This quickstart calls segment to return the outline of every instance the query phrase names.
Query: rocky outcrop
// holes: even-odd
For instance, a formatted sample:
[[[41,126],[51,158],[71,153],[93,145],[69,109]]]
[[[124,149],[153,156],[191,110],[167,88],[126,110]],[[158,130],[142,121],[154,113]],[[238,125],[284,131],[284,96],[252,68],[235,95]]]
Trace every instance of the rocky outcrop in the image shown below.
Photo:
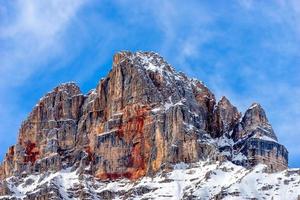
[[[23,122],[19,131],[19,135],[17,144],[9,148],[2,166],[2,178],[18,174],[29,174],[35,172],[39,172],[51,170],[56,170],[60,169],[61,161],[61,157],[59,154],[62,149],[70,149],[75,147],[76,141],[77,125],[81,112],[81,108],[84,98],[79,89],[74,83],[67,83],[57,87],[51,92],[41,99],[27,119]]]
[[[271,166],[273,171],[285,168],[287,164],[287,152],[283,146],[278,146],[277,139],[273,130],[269,123],[261,106],[257,104],[252,105],[240,121],[241,115],[225,96],[216,104],[215,95],[201,82],[187,77],[182,73],[178,73],[160,55],[150,52],[119,52],[114,56],[112,69],[106,77],[100,80],[96,88],[84,96],[74,83],[68,83],[59,86],[42,98],[21,126],[17,144],[10,148],[0,168],[0,176],[2,180],[12,176],[25,176],[49,172],[55,172],[69,168],[77,169],[79,174],[88,174],[101,180],[125,178],[136,180],[144,176],[150,176],[179,162],[192,163],[200,160],[223,161],[232,159],[237,163],[248,167],[261,162],[268,165],[281,159],[282,167]],[[252,148],[250,139],[256,139],[260,142],[274,140],[272,151],[274,156],[267,160],[265,155],[256,158],[254,162],[248,151]],[[230,141],[226,147],[230,155],[225,155],[220,145],[223,139]],[[235,159],[241,152],[247,161]]]
[[[225,97],[223,96],[219,102],[218,103],[213,113],[213,119],[211,133],[213,138],[220,137],[224,134],[230,134],[238,123],[241,116],[236,107],[231,104],[229,100]]]
[[[261,106],[260,104],[255,103],[251,105],[251,106],[245,113],[245,114],[242,119],[241,123],[239,123],[235,130],[233,134],[233,139],[236,141],[243,138],[251,136],[260,137],[265,136],[277,141],[277,138],[266,116],[265,112]]]
[[[288,151],[283,145],[279,144],[276,136],[271,125],[269,123],[264,110],[259,104],[255,103],[246,111],[242,120],[236,127],[233,133],[233,139],[237,142],[233,145],[236,152],[240,152],[248,158],[244,160],[241,163],[237,162],[239,164],[252,167],[259,163],[263,163],[269,166],[269,171],[271,172],[280,171],[286,169],[288,164]]]

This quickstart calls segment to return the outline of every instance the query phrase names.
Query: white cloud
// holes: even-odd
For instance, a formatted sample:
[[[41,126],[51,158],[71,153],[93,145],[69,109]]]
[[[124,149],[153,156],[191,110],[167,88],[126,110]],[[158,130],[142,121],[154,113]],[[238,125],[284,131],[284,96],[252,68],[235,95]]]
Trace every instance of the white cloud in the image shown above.
[[[212,39],[212,35],[214,34],[207,26],[214,22],[214,16],[210,13],[206,9],[203,4],[195,3],[195,2],[188,4],[184,3],[180,1],[164,1],[161,5],[154,7],[153,12],[157,21],[158,25],[164,34],[164,41],[161,47],[162,52],[166,54],[175,53],[177,58],[177,64],[182,65],[186,64],[185,59],[188,57],[192,57],[199,56],[201,46]]]
[[[2,147],[5,147],[15,142],[14,139],[17,135],[17,131],[21,121],[26,117],[29,108],[26,105],[26,101],[20,99],[22,92],[20,89],[26,81],[34,74],[49,70],[49,66],[45,65],[52,58],[59,54],[65,53],[64,38],[64,33],[70,23],[74,18],[78,10],[82,7],[84,0],[41,0],[14,0],[10,1],[2,1],[0,4],[0,69],[0,100],[0,116],[1,129],[0,134]],[[4,155],[5,148],[0,148],[1,153],[0,158]],[[9,134],[11,137],[4,137]]]
[[[202,46],[212,40],[215,34],[209,26],[214,24],[216,13],[211,12],[205,7],[204,3],[197,1],[193,1],[185,2],[177,0],[171,1],[166,0],[140,1],[134,1],[120,0],[118,2],[118,6],[126,10],[129,14],[124,14],[128,17],[135,19],[133,22],[135,26],[142,25],[142,26],[150,21],[155,24],[155,28],[161,32],[161,42],[156,49],[167,58],[171,58],[174,65],[182,71],[193,73],[192,69],[187,62],[188,59],[206,56]],[[140,25],[136,22],[142,23]]]
[[[17,1],[12,1],[5,6],[0,7],[1,12],[0,16],[2,19],[0,25],[0,39],[3,43],[0,52],[1,57],[0,72],[1,75],[0,84],[3,88],[7,86],[7,80],[10,84],[19,84],[42,67],[37,64],[45,62],[53,56],[64,51],[63,40],[63,34],[69,23],[83,3],[83,0],[76,1],[72,0],[61,1],[57,0],[37,1],[39,0],[29,0],[25,1],[21,0],[15,0]]]

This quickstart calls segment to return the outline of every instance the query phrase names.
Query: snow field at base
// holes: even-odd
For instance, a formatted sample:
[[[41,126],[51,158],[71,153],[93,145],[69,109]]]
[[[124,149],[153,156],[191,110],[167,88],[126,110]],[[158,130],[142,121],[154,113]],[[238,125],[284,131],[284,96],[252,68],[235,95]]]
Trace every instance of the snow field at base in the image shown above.
[[[70,188],[79,183],[79,178],[75,171],[73,172],[70,171],[70,168],[51,174],[50,172],[48,176],[46,175],[48,174],[36,175],[31,175],[25,178],[22,183],[17,186],[12,184],[14,177],[10,178],[7,179],[9,189],[13,192],[15,197],[19,198],[23,199],[22,198],[26,197],[26,193],[35,191],[39,188],[38,187],[44,184],[50,184],[51,181],[53,183],[60,188],[60,192],[62,196],[66,199],[68,199],[66,195],[66,191]]]
[[[71,172],[69,169],[54,173],[44,177],[41,175],[32,175],[24,179],[20,185],[16,186],[9,184],[9,188],[14,192],[14,196],[21,199],[25,197],[27,192],[36,192],[39,186],[46,184],[55,184],[59,189],[60,194],[66,199],[73,199],[68,197],[68,191],[76,185],[80,184],[84,186],[84,189],[97,199],[97,194],[104,191],[111,191],[118,195],[118,192],[141,188],[148,188],[150,192],[134,196],[128,199],[134,199],[151,198],[160,200],[164,200],[168,199],[173,200],[182,199],[183,197],[192,196],[201,199],[211,199],[222,192],[223,198],[227,200],[232,199],[245,199],[250,198],[282,200],[296,200],[300,192],[300,169],[290,169],[282,172],[270,174],[264,172],[265,165],[258,165],[251,170],[235,165],[230,162],[218,163],[211,164],[209,161],[196,163],[192,164],[181,163],[174,165],[174,169],[169,172],[159,172],[155,177],[145,177],[135,182],[130,182],[129,180],[121,179],[117,181],[105,182],[95,181],[97,180],[89,181],[88,176],[81,180],[75,171]],[[30,184],[25,184],[30,178],[33,182]],[[115,199],[122,199],[122,196],[116,196]],[[10,184],[13,178],[7,179]]]

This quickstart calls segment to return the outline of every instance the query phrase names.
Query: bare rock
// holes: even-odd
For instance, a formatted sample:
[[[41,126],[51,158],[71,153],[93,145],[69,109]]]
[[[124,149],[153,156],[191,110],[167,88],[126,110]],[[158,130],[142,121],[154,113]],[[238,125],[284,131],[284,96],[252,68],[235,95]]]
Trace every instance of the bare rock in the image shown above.
[[[227,98],[223,96],[219,102],[218,103],[215,109],[213,114],[212,131],[212,137],[217,138],[215,137],[220,137],[224,134],[229,134],[239,122],[241,115],[238,111],[236,107],[233,106]]]

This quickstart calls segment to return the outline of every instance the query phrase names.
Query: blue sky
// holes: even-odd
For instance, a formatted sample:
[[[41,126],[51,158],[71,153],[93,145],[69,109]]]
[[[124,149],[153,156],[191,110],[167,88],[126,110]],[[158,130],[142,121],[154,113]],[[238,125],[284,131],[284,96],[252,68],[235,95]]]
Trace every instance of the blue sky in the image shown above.
[[[0,0],[0,156],[1,160],[9,146],[15,143],[19,127],[33,107],[44,94],[60,83],[70,81],[76,81],[84,93],[95,87],[100,78],[106,75],[110,69],[113,54],[120,50],[141,50],[158,52],[178,70],[204,81],[219,98],[223,95],[227,96],[243,113],[252,102],[258,102],[262,104],[281,142],[290,150],[290,167],[300,167],[300,109],[300,2],[296,0],[278,0],[262,1],[258,0],[184,1],[174,0],[170,1],[158,0],[133,1],[119,0],[63,0],[28,1],[16,0]]]

